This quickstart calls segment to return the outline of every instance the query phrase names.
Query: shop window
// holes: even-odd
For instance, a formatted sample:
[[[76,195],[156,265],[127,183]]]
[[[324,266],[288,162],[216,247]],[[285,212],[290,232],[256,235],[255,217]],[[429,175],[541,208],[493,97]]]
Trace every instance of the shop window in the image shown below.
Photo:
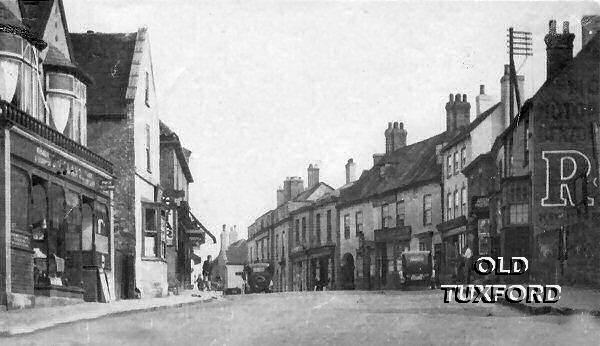
[[[432,195],[428,194],[423,197],[423,224],[426,225],[431,225],[432,223],[432,203],[431,196]]]
[[[348,214],[344,215],[344,226],[343,224],[344,230],[344,238],[346,239],[350,239],[350,216],[351,215]]]
[[[405,220],[405,205],[404,200],[399,200],[396,204],[396,225],[397,227],[404,226]]]
[[[331,210],[328,210],[326,215],[327,219],[326,221],[327,223],[327,240],[328,242],[332,241],[332,215]]]
[[[34,282],[38,284],[46,280],[48,276],[47,259],[47,250],[46,241],[48,224],[47,213],[47,203],[46,182],[33,175],[32,180],[31,199],[30,218],[32,230],[32,243],[34,262]]]
[[[362,231],[363,233],[363,215],[362,211],[358,211],[355,215],[355,235],[358,236]]]
[[[70,191],[66,191],[66,206],[67,208],[65,218],[66,227],[65,238],[65,248],[67,260],[65,264],[66,267],[65,272],[68,283],[73,286],[80,286],[82,281],[82,274],[83,258],[81,250],[82,248],[82,234],[81,232],[82,222],[81,201],[79,195]]]
[[[93,251],[93,210],[91,205],[91,201],[88,203],[83,203],[82,210],[82,251]],[[93,263],[86,263],[91,265]]]
[[[162,233],[160,229],[159,222],[160,211],[158,206],[150,204],[142,204],[142,210],[143,214],[142,217],[143,239],[143,256],[147,258],[164,258],[163,250],[165,247],[163,244]]]
[[[11,231],[21,233],[25,235],[29,235],[28,211],[29,207],[28,205],[30,200],[29,195],[29,189],[30,181],[27,173],[13,166],[11,169],[11,218],[12,220]]]
[[[319,244],[321,243],[321,214],[316,214],[316,225],[315,229],[316,235],[316,243]]]

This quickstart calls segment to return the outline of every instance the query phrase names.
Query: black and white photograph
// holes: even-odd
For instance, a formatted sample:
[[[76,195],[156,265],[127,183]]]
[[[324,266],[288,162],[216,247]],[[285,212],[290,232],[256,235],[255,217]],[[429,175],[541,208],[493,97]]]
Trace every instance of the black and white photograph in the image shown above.
[[[0,0],[0,345],[598,345],[600,338],[600,1],[173,0]]]

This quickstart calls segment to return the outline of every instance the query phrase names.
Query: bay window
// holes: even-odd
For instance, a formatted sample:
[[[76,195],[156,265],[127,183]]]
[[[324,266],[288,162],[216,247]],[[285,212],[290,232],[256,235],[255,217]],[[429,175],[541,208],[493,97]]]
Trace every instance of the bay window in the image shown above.
[[[41,67],[38,49],[27,41],[20,37],[7,32],[0,32],[0,99],[13,104],[31,116],[43,122],[46,122],[44,108],[43,94],[40,81]]]
[[[77,142],[85,144],[87,138],[86,131],[86,85],[70,74],[54,72],[48,72],[46,80],[47,97],[50,110],[51,125],[57,130]]]

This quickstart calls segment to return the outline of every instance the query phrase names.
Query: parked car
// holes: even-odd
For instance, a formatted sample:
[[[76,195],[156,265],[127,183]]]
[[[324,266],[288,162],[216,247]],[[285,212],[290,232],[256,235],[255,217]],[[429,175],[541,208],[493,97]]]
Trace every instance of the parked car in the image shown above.
[[[272,284],[273,270],[269,263],[253,263],[246,266],[244,270],[245,274],[246,286],[246,293],[270,293],[272,288]]]
[[[431,251],[408,251],[402,253],[402,275],[404,279],[404,286],[415,285],[425,285],[429,286],[431,284],[432,276],[432,266]]]

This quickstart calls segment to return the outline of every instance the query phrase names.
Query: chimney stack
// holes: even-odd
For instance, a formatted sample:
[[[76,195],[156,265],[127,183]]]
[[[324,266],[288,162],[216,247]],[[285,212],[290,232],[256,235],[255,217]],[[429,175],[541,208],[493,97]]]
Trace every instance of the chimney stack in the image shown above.
[[[392,128],[393,149],[394,151],[405,146],[406,146],[406,142],[407,132],[404,128],[404,126],[403,122],[397,123],[399,122],[394,122],[393,129]]]
[[[388,127],[384,132],[385,137],[386,141],[386,154],[391,153],[389,152],[393,151],[393,144],[392,131],[393,127],[392,126],[392,122],[388,122]]]
[[[509,126],[512,120],[510,116],[510,65],[504,65],[504,73],[500,80],[501,94],[501,104],[503,108],[504,120],[504,124],[503,124],[505,128]],[[520,95],[522,102],[526,99],[524,95],[524,76],[520,75],[517,75],[517,84]],[[519,111],[517,107],[516,96],[514,96],[513,100],[514,110],[515,114],[512,116],[516,115]]]
[[[449,100],[445,107],[447,115],[447,124],[446,131],[453,132],[463,127],[468,125],[470,122],[470,104],[467,100],[467,95],[465,94],[457,94],[454,96],[450,93]]]
[[[304,187],[302,178],[298,177],[287,177],[284,183],[284,203],[294,199],[302,192],[304,191]]]
[[[346,176],[346,184],[355,181],[356,177],[355,178],[356,166],[352,158],[349,158],[345,166]]]
[[[494,102],[493,103],[493,98],[485,93],[485,85],[480,85],[480,90],[479,95],[476,96],[476,116],[478,116],[493,106]]]
[[[319,167],[315,164],[310,164],[307,170],[308,176],[308,186],[307,188],[309,189],[319,184]]]
[[[600,31],[600,16],[596,15],[587,15],[582,17],[581,24],[582,22],[582,48],[592,39],[594,35]]]
[[[549,25],[549,31],[544,40],[547,47],[547,80],[550,80],[560,73],[563,68],[573,60],[573,43],[575,35],[569,32],[569,22],[567,21],[563,22],[563,29],[562,33],[557,33],[556,22],[555,20],[550,20]]]
[[[229,236],[229,240],[228,244],[230,245],[238,240],[237,225],[234,225],[232,230],[230,231]]]
[[[382,154],[376,153],[378,154],[373,154],[373,165],[375,166],[379,164],[381,160],[384,156],[384,154]]]
[[[221,236],[220,234],[221,246],[221,250],[224,254],[229,244],[228,239],[228,232],[227,234],[226,224],[223,224],[222,229]]]

